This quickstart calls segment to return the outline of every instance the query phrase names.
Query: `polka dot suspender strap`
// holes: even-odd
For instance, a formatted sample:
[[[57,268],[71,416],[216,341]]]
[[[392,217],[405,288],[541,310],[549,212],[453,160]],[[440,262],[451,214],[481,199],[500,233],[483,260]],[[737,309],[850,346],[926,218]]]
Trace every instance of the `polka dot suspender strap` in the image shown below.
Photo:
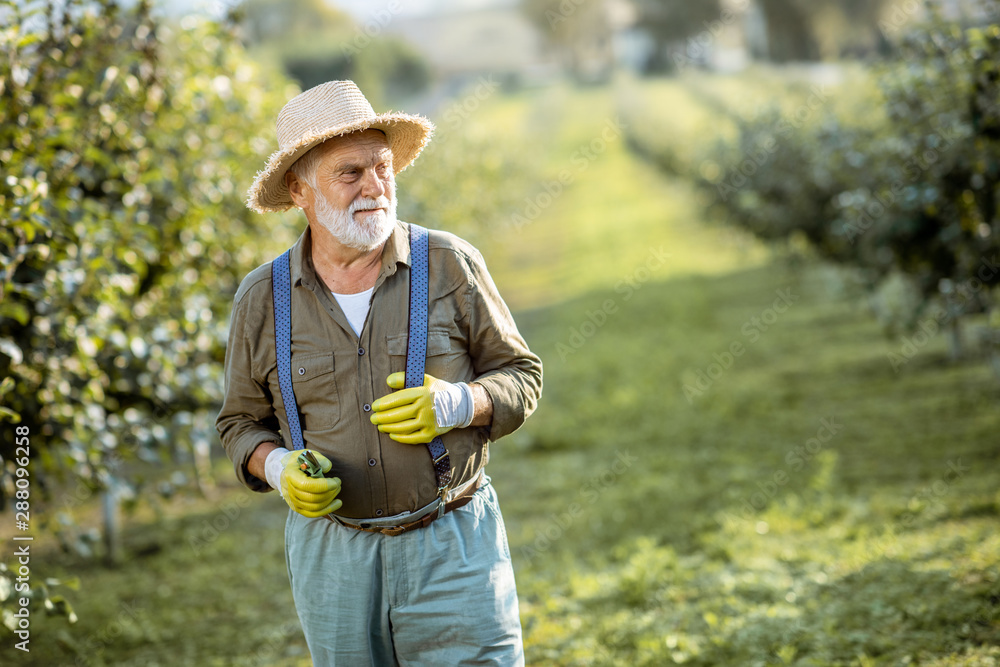
[[[287,251],[272,262],[272,293],[274,312],[275,338],[279,388],[286,415],[293,450],[304,449],[304,444],[298,409],[292,383],[291,364],[291,293],[289,251]]]
[[[405,388],[423,386],[427,345],[428,321],[429,255],[428,233],[425,228],[411,223],[409,227],[410,231],[410,281],[408,337],[405,380]],[[427,446],[434,467],[440,499],[439,513],[443,513],[447,493],[452,482],[452,473],[449,455],[440,436],[436,436]]]

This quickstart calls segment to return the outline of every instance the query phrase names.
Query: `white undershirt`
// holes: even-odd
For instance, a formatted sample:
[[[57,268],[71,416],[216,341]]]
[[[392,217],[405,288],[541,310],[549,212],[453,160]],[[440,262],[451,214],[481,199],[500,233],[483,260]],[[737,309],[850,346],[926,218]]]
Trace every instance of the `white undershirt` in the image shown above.
[[[331,292],[338,304],[346,315],[347,319],[355,333],[360,337],[370,306],[370,300],[374,287],[363,292],[352,294],[340,294]]]

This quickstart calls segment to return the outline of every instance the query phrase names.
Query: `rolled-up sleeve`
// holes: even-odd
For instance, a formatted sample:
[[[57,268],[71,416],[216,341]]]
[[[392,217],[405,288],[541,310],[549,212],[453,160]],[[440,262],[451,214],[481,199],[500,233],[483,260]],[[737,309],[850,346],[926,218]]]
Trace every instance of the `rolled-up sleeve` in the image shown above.
[[[489,438],[493,442],[517,430],[535,410],[542,391],[542,363],[538,356],[531,352],[518,330],[511,314],[492,279],[480,254],[475,252],[467,256],[469,279],[465,294],[465,307],[469,328],[469,351],[476,375],[474,381],[486,390],[493,402],[493,416]]]
[[[274,413],[271,394],[267,386],[255,376],[252,366],[252,341],[246,336],[246,323],[248,315],[248,299],[241,299],[239,293],[234,307],[225,359],[225,396],[222,408],[216,420],[216,427],[225,450],[234,465],[236,474],[241,483],[253,491],[264,492],[271,490],[266,482],[249,473],[247,465],[255,449],[261,444],[267,442],[282,443],[279,424]]]

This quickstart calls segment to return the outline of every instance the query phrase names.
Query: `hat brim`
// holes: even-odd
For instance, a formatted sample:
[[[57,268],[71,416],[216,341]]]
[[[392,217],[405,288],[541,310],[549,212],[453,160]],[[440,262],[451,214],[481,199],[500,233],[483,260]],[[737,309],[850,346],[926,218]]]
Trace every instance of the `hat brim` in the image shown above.
[[[249,208],[259,213],[284,211],[294,206],[285,182],[285,175],[291,165],[313,147],[331,138],[368,129],[376,129],[385,132],[393,158],[393,168],[396,175],[412,163],[429,141],[433,133],[434,125],[424,117],[406,114],[385,113],[351,124],[327,128],[304,136],[295,144],[272,154],[264,170],[260,171],[248,192],[246,203]]]

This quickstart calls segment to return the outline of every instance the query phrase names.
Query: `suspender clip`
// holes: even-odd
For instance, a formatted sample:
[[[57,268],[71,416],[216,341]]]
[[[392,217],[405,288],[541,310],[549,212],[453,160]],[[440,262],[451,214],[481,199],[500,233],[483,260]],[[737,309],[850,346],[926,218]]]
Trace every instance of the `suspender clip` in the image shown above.
[[[441,518],[445,514],[447,496],[450,490],[450,484],[438,488],[438,493],[439,503],[437,511],[437,518]]]

